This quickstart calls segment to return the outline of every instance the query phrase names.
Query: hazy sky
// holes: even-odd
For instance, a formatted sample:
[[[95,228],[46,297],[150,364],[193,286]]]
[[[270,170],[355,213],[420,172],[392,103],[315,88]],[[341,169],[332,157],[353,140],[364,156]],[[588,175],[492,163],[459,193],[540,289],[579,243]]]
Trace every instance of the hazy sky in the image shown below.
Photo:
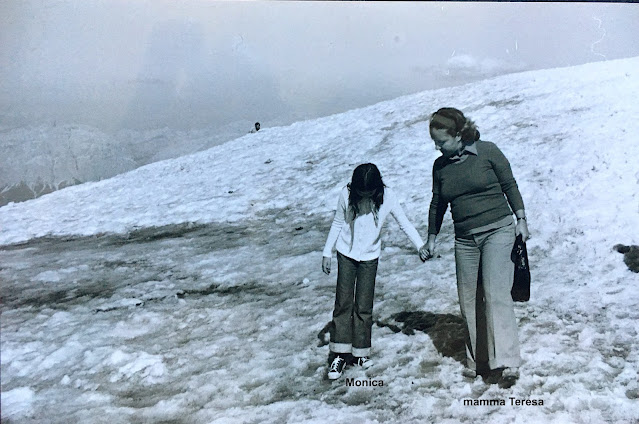
[[[639,56],[639,4],[594,3],[452,3],[340,2],[116,1],[0,0],[0,122],[9,126],[43,122],[83,123],[106,129],[153,127],[196,128],[240,120],[261,121],[266,126],[335,113],[417,91],[453,85],[514,71],[574,65],[606,59]]]

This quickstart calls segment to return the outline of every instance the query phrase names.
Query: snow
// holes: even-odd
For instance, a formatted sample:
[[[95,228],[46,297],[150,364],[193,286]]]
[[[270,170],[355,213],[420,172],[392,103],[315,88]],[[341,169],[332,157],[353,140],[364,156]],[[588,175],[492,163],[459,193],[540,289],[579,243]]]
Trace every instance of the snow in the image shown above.
[[[627,268],[613,244],[639,244],[638,142],[639,57],[573,67],[513,74],[453,88],[423,92],[340,114],[264,130],[189,156],[157,162],[107,180],[70,187],[33,200],[0,207],[0,279],[2,283],[2,420],[8,422],[39,422],[322,423],[440,422],[445,423],[633,423],[639,421],[639,311],[639,277]],[[525,202],[532,238],[528,243],[533,285],[531,301],[514,306],[519,324],[523,363],[519,383],[508,389],[460,375],[464,365],[446,348],[460,336],[445,326],[405,334],[380,325],[373,326],[373,367],[368,370],[348,369],[345,378],[383,380],[382,387],[348,387],[344,378],[331,383],[325,378],[327,345],[318,335],[330,319],[334,298],[335,271],[328,277],[321,272],[321,253],[339,191],[359,162],[376,162],[388,184],[400,194],[409,218],[425,237],[433,160],[438,156],[428,136],[428,113],[451,104],[475,120],[484,139],[495,142],[509,158]],[[397,312],[426,312],[438,317],[459,317],[452,243],[452,225],[448,215],[438,241],[438,258],[423,264],[394,221],[387,224],[377,280],[374,319],[389,323]],[[466,406],[467,400],[504,399],[506,406]],[[542,406],[511,405],[511,399],[544,401]]]

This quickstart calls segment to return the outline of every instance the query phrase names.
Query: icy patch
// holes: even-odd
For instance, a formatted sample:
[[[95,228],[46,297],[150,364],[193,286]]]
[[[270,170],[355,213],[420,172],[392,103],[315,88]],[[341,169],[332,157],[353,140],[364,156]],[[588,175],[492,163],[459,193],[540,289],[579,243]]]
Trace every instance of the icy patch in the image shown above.
[[[161,356],[151,355],[145,352],[134,354],[129,354],[125,353],[120,350],[116,350],[107,361],[107,365],[114,365],[119,367],[115,373],[110,377],[109,381],[113,383],[123,380],[129,380],[134,379],[143,384],[154,384],[162,382],[163,378],[167,371]]]
[[[45,271],[40,273],[34,277],[34,281],[47,282],[51,283],[60,282],[61,280],[60,272],[54,271]]]
[[[2,393],[2,418],[6,419],[11,418],[20,418],[28,416],[32,409],[32,405],[35,395],[34,391],[28,387],[19,387]]]
[[[124,298],[126,299],[121,299],[113,301],[104,302],[103,304],[96,308],[96,312],[107,312],[119,309],[123,309],[132,308],[144,305],[144,303],[142,300],[134,298]]]
[[[132,339],[149,333],[158,328],[161,328],[163,324],[163,317],[158,314],[152,313],[147,313],[143,314],[137,314],[129,321],[121,321],[116,324],[111,333],[115,337],[127,339]]]
[[[47,356],[39,363],[38,367],[39,371],[46,371],[66,363],[69,361],[69,358],[73,358],[75,354],[82,351],[83,347],[80,343],[76,342],[69,342],[62,347],[56,350]]]

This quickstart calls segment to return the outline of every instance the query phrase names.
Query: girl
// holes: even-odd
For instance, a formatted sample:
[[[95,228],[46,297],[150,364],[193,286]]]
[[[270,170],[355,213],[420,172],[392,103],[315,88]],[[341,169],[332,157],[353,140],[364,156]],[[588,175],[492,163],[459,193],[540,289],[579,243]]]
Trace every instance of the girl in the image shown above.
[[[517,325],[510,291],[513,285],[514,265],[510,258],[516,235],[521,234],[525,242],[529,237],[523,200],[507,159],[496,145],[487,141],[479,141],[479,132],[473,122],[465,117],[462,112],[454,108],[442,108],[432,115],[430,121],[430,136],[442,154],[433,164],[433,195],[430,207],[427,245],[420,249],[420,257],[424,260],[433,257],[436,237],[441,227],[444,215],[450,203],[455,233],[455,255],[458,293],[461,313],[466,323],[469,335],[467,343],[467,368],[463,374],[469,378],[494,369],[501,374],[500,384],[504,387],[514,384],[519,375],[520,356]],[[516,226],[513,219],[514,213],[517,219]]]
[[[322,268],[324,273],[330,274],[332,250],[336,246],[338,267],[336,295],[329,346],[330,350],[329,358],[330,368],[328,374],[328,379],[336,379],[340,377],[347,362],[368,368],[373,364],[370,359],[373,298],[378,261],[381,251],[381,229],[388,215],[392,214],[407,235],[418,249],[423,246],[423,241],[414,227],[407,218],[393,191],[385,187],[380,172],[374,164],[369,163],[360,165],[354,170],[351,181],[342,191],[339,197],[337,209],[323,252]]]

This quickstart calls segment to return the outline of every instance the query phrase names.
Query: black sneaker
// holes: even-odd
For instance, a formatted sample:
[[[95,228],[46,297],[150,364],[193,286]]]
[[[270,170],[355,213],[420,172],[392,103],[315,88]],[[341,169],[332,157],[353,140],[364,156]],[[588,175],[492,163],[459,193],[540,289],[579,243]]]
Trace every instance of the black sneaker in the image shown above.
[[[369,368],[373,365],[373,361],[367,356],[362,356],[364,357],[355,357],[354,365],[359,366],[360,366],[365,369]]]
[[[342,374],[345,367],[346,363],[345,359],[338,355],[332,362],[328,374],[328,379],[333,380],[338,379]]]
[[[350,353],[339,353],[331,351],[330,350],[328,357],[327,364],[330,368],[330,366],[336,357],[342,357],[346,362],[346,366],[349,366],[354,365],[354,358],[352,354]]]

